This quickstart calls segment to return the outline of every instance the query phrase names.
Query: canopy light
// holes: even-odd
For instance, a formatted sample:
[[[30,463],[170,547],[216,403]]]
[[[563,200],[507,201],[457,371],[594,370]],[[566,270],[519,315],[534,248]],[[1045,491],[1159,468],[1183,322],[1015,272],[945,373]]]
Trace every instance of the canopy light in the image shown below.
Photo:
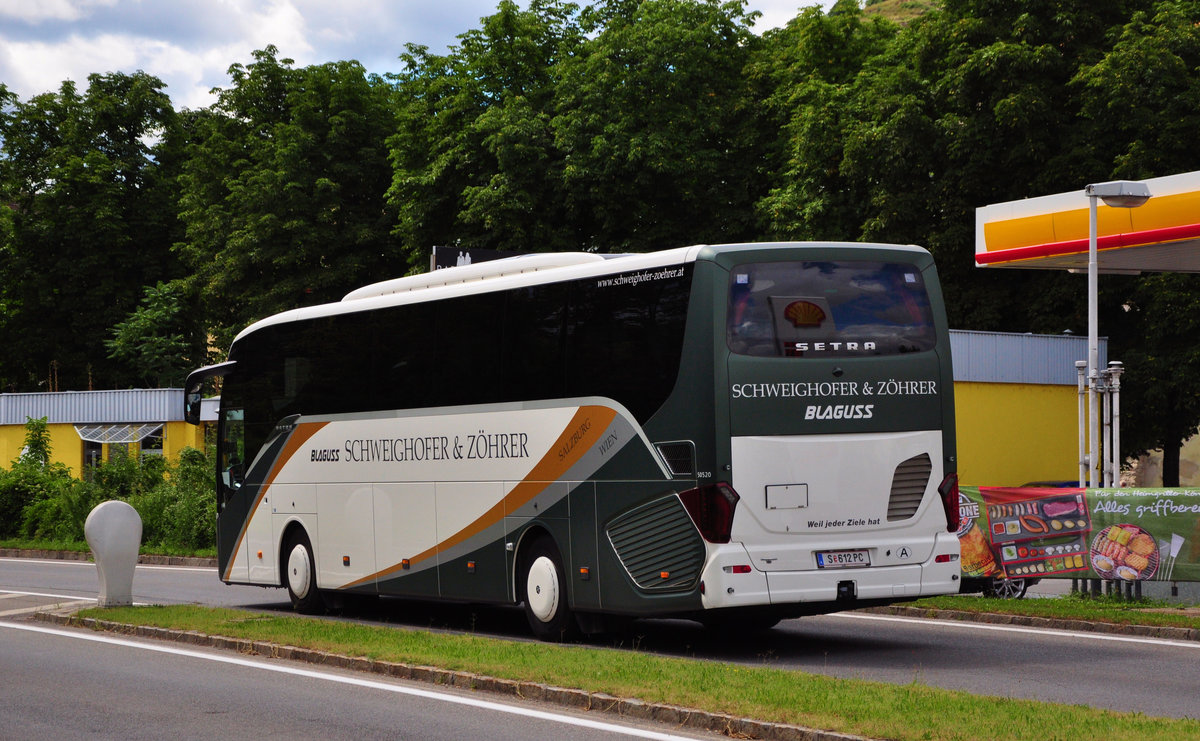
[[[1095,184],[1090,184],[1085,187],[1085,193],[1090,197],[1098,197],[1107,205],[1111,207],[1133,208],[1143,205],[1151,196],[1148,187],[1144,182],[1118,180]]]

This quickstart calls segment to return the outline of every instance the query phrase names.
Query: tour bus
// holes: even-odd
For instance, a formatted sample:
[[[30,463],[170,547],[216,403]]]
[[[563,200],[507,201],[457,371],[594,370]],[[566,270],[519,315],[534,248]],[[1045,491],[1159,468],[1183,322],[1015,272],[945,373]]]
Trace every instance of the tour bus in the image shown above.
[[[223,375],[217,430],[218,561],[223,582],[285,587],[298,612],[316,612],[352,593],[522,605],[534,634],[549,641],[604,629],[605,617],[682,617],[749,630],[770,627],[781,619],[957,592],[960,573],[951,355],[942,297],[932,257],[921,247],[843,243],[699,245],[638,255],[533,254],[370,284],[336,303],[292,310],[258,321],[236,336],[226,362],[194,371],[187,381],[187,417],[197,423],[204,379]]]

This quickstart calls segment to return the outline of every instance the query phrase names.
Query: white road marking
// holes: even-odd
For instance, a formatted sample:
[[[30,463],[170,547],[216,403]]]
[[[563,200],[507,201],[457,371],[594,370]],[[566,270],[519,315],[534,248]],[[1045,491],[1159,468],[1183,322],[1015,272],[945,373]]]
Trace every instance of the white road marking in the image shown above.
[[[468,697],[442,693],[351,676],[332,674],[280,664],[267,663],[218,654],[211,654],[165,645],[159,645],[112,637],[91,632],[64,630],[34,625],[0,622],[0,629],[14,629],[186,657],[355,686],[417,697],[554,722],[632,737],[665,741],[683,741],[694,738],[615,724]]]
[[[909,623],[931,626],[1019,633],[1049,636],[1068,636],[1100,641],[1132,643],[1195,649],[1200,649],[1200,641],[1181,641],[1149,637],[1129,636],[1059,629],[995,624],[941,619],[928,619],[844,612],[838,613],[838,617],[847,617],[855,619]]]
[[[52,605],[37,605],[30,607],[23,608],[4,611],[0,611],[0,617],[10,617],[21,615],[31,614],[44,611],[48,609],[57,609],[78,608],[95,606],[96,601],[92,599],[86,600],[72,601],[50,604]]]
[[[77,605],[95,606],[98,598],[85,595],[72,595],[9,590],[1,590],[0,598],[8,598],[24,596],[41,597],[65,601],[60,606]],[[147,606],[155,603],[139,602],[134,602],[133,606]],[[49,608],[55,605],[44,605],[36,610]]]
[[[55,599],[73,600],[90,599],[94,602],[96,598],[83,595],[71,595],[48,593],[33,592],[13,590],[3,590],[3,594],[8,595],[43,597]]]

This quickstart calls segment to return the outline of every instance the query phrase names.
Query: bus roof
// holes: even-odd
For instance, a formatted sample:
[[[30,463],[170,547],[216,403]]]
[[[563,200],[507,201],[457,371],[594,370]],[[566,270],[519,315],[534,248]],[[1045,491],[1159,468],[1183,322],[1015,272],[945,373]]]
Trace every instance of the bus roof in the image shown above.
[[[831,242],[763,242],[719,245],[696,245],[653,252],[618,255],[603,255],[595,253],[539,253],[438,270],[433,272],[383,281],[351,291],[338,302],[290,310],[260,320],[243,329],[234,341],[265,327],[289,322],[507,289],[677,265],[707,258],[719,253],[794,247],[854,249],[887,249],[899,251],[926,252],[918,246]]]

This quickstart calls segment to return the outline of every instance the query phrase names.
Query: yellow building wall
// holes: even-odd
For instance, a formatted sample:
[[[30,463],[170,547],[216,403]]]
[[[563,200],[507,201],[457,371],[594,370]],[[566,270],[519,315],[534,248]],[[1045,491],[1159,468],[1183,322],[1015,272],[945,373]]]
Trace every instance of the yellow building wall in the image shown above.
[[[82,466],[83,444],[72,424],[50,424],[47,428],[50,437],[51,457],[53,462],[62,462],[70,468],[72,475],[77,476]],[[0,430],[0,466],[6,469],[11,468],[12,463],[21,455],[24,445],[26,431],[23,425],[1,425]]]
[[[1036,481],[1078,480],[1078,393],[1074,386],[960,382],[955,382],[955,397],[959,479],[963,486],[1017,486]]]
[[[204,451],[204,434],[202,425],[193,425],[183,421],[164,423],[163,436],[163,451],[169,460],[177,461],[182,450],[186,447],[191,447]]]
[[[50,435],[51,455],[52,462],[64,463],[74,476],[79,477],[83,464],[83,442],[72,424],[50,424],[47,429]],[[172,462],[177,461],[183,448],[191,446],[203,451],[204,435],[202,426],[192,425],[182,421],[164,423],[163,429],[163,454]],[[0,425],[0,467],[8,469],[22,452],[25,438],[25,429],[23,425]],[[103,456],[107,460],[111,446],[104,445]]]

